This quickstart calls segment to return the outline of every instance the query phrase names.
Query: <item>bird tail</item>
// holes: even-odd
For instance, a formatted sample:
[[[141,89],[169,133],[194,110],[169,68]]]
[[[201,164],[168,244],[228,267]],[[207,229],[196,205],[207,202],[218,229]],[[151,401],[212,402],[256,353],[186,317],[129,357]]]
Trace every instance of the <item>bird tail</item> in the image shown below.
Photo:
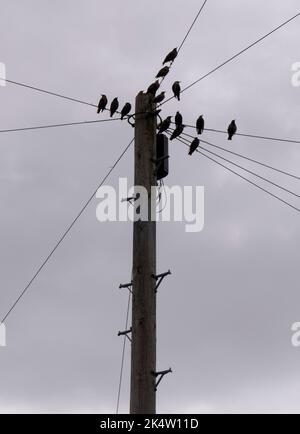
[[[228,140],[232,140],[232,135],[229,135],[228,138]]]
[[[98,107],[97,112],[98,115],[100,113],[100,109]]]
[[[191,157],[192,153],[190,150],[188,154],[189,155],[190,155]]]
[[[110,116],[112,119],[113,114],[111,111]]]

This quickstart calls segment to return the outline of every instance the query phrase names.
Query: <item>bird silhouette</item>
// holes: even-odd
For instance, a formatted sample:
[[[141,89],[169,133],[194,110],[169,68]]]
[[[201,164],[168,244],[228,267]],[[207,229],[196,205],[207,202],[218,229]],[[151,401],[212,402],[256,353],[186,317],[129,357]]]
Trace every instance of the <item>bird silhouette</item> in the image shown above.
[[[188,155],[192,155],[196,150],[198,147],[200,143],[200,141],[197,137],[191,142],[190,149]]]
[[[202,134],[204,129],[205,123],[203,116],[202,114],[197,120],[196,123],[197,134],[201,135]]]
[[[170,138],[171,141],[180,136],[182,133],[185,127],[186,126],[182,124],[178,126],[176,126],[176,127],[172,134]]]
[[[110,106],[110,117],[114,117],[113,116],[118,109],[119,105],[118,98],[116,98],[118,97],[114,98]]]
[[[160,103],[164,100],[165,96],[165,91],[162,92],[154,98],[154,103]]]
[[[159,81],[157,80],[149,86],[147,90],[147,93],[149,93],[155,96],[156,93],[160,86]]]
[[[162,133],[169,129],[169,128],[171,124],[171,122],[172,116],[168,116],[165,120],[163,120],[159,126],[158,125],[159,133]]]
[[[121,111],[121,119],[122,119],[127,115],[130,113],[132,107],[130,103],[127,102],[124,106]]]
[[[183,118],[179,111],[178,110],[175,116],[175,121],[176,127],[182,125],[183,121]]]
[[[101,100],[100,98],[97,111],[98,115],[99,113],[104,111],[108,102],[106,95],[102,94],[101,95]]]
[[[160,70],[156,76],[156,78],[163,78],[169,73],[169,69],[171,69],[167,66],[164,67]]]
[[[232,140],[232,137],[236,134],[237,130],[237,126],[236,125],[235,120],[232,120],[232,121],[229,126],[227,132],[228,130],[228,140]]]
[[[178,54],[177,48],[175,48],[170,52],[169,52],[164,61],[163,64],[164,65],[169,62],[173,62],[177,56]]]
[[[178,99],[179,102],[180,100],[180,91],[181,93],[180,81],[175,81],[172,87],[172,90],[174,94],[174,97]]]

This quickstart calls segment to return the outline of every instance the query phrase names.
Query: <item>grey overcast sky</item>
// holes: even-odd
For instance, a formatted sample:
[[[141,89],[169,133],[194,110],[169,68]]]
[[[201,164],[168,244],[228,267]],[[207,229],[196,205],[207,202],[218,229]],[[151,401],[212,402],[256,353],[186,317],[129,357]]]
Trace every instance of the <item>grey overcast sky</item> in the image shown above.
[[[291,345],[291,324],[300,320],[299,261],[299,214],[229,172],[198,155],[188,159],[184,145],[172,141],[170,148],[170,172],[166,185],[205,185],[205,229],[197,234],[185,233],[184,223],[160,223],[158,230],[158,271],[173,270],[160,289],[158,299],[158,368],[173,367],[174,373],[162,381],[158,395],[158,412],[299,412],[300,392],[300,350]],[[0,348],[0,412],[115,412],[122,342],[116,333],[124,328],[127,294],[118,290],[119,283],[131,280],[132,228],[130,223],[97,223],[95,199],[28,292],[7,320],[7,348]],[[0,0],[1,62],[6,64],[7,78],[96,103],[101,93],[133,103],[136,93],[150,84],[166,53],[180,43],[201,4],[200,0],[73,1],[69,0]],[[3,316],[41,262],[133,135],[133,131],[127,123],[114,122],[56,129],[0,134],[0,234],[0,311]],[[262,135],[300,139],[299,109],[300,89],[291,85],[291,65],[299,60],[299,18],[183,94],[180,104],[173,100],[163,106],[163,116],[172,115],[179,109],[190,124],[203,112],[208,128],[225,129],[231,119],[236,119],[240,132]],[[170,94],[172,82],[179,79],[184,87],[300,10],[298,0],[209,0],[162,87]],[[93,108],[8,84],[0,89],[0,129],[98,119]],[[223,135],[206,133],[206,139],[300,176],[300,145],[235,137],[230,146]],[[299,193],[299,182],[242,160],[242,165]],[[127,177],[132,184],[133,159],[132,148],[108,180],[108,185],[117,186],[119,177]],[[120,411],[127,412],[129,399],[129,351],[127,347]],[[297,199],[268,186],[271,191],[299,206]]]

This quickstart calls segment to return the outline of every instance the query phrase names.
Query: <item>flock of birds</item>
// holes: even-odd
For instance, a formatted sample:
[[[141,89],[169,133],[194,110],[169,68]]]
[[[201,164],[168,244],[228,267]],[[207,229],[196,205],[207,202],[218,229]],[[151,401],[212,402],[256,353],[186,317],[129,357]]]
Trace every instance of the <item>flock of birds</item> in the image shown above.
[[[165,91],[164,91],[157,95],[156,94],[162,82],[169,72],[171,66],[178,54],[177,48],[175,48],[170,52],[168,53],[163,62],[163,67],[156,75],[156,81],[151,84],[147,89],[147,93],[153,95],[153,102],[156,104],[161,104],[165,98]],[[175,128],[172,132],[170,140],[180,137],[184,130],[185,126],[183,123],[183,116],[177,111],[175,118]],[[172,116],[169,116],[158,125],[158,133],[162,134],[170,129],[172,122]],[[98,105],[97,112],[98,114],[107,109],[108,100],[106,95],[102,94]],[[227,129],[228,135],[228,140],[232,140],[237,131],[237,126],[235,120],[232,120]],[[200,135],[204,132],[205,122],[202,114],[196,121],[196,126],[197,134]],[[175,98],[180,101],[181,88],[180,81],[175,81],[172,86],[172,90]],[[110,104],[110,117],[113,117],[116,112],[118,112],[119,104],[118,98],[116,96]],[[132,108],[131,103],[127,102],[126,103],[120,112],[122,120],[129,115]],[[200,143],[198,136],[191,143],[189,153],[190,156],[196,151]]]

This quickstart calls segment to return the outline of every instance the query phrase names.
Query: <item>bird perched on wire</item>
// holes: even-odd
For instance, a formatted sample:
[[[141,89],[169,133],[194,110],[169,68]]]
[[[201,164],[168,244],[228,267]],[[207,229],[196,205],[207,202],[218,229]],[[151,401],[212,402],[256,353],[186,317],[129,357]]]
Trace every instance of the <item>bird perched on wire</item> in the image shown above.
[[[118,98],[116,98],[118,97],[114,98],[110,106],[110,117],[112,117],[118,109],[119,105]]]
[[[191,142],[190,149],[188,155],[190,155],[190,156],[195,152],[198,147],[200,143],[200,141],[197,137]]]
[[[162,133],[169,129],[169,128],[171,124],[171,122],[172,116],[168,116],[165,120],[162,121],[158,127],[159,133]]]
[[[227,131],[228,133],[228,140],[232,140],[232,137],[236,134],[237,130],[237,126],[236,125],[235,120],[232,120],[232,121],[229,126]]]
[[[185,127],[186,126],[182,124],[178,126],[176,126],[176,127],[172,134],[170,138],[171,141],[180,136],[182,133]]]
[[[101,100],[100,98],[97,111],[98,115],[99,113],[104,111],[108,102],[106,95],[102,94],[101,95]]]
[[[149,86],[147,90],[147,93],[149,93],[155,96],[156,93],[160,86],[159,81],[157,80]]]
[[[180,112],[178,110],[175,116],[175,121],[176,127],[177,127],[181,125],[182,125],[183,121],[183,118]]]
[[[180,81],[175,81],[172,87],[172,90],[174,94],[174,97],[178,99],[179,102],[180,100],[180,94],[181,92]]]
[[[173,62],[177,56],[178,54],[177,48],[175,48],[170,52],[169,52],[164,61],[163,64],[164,65],[169,62]]]
[[[169,73],[169,69],[171,69],[167,66],[164,67],[160,70],[156,76],[156,78],[163,78]]]
[[[196,123],[197,134],[201,135],[202,134],[204,129],[205,123],[203,116],[202,114],[197,120]]]
[[[121,120],[130,113],[132,107],[130,103],[127,102],[124,106],[121,111]]]
[[[165,96],[165,91],[162,92],[154,98],[154,103],[160,103],[164,100]]]

